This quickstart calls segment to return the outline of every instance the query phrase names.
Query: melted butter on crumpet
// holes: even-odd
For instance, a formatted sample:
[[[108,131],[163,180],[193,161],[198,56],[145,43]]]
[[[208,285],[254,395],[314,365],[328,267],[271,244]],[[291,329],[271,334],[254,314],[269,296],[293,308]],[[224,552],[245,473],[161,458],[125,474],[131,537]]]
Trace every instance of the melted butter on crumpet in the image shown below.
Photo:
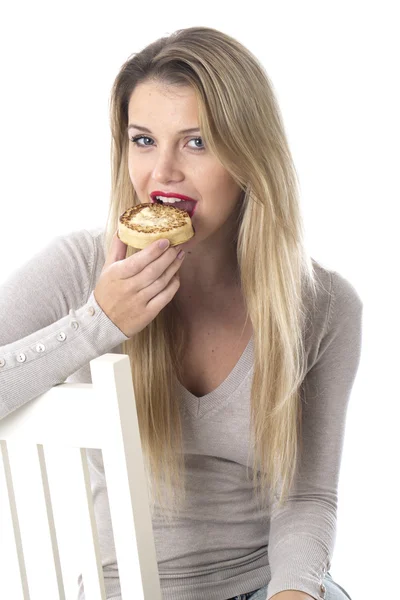
[[[170,218],[163,215],[154,214],[156,213],[148,207],[146,207],[136,214],[130,219],[130,223],[135,225],[155,227],[154,226],[170,226]]]

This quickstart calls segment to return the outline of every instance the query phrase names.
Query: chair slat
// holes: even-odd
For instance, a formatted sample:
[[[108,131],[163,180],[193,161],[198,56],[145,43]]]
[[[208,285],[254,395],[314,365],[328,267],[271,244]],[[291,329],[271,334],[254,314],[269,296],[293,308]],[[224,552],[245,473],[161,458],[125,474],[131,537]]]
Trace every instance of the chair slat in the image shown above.
[[[21,580],[25,595],[31,600],[39,600],[43,598],[50,598],[65,600],[65,596],[59,594],[59,584],[55,567],[52,541],[47,514],[46,501],[44,492],[40,460],[36,445],[12,442],[7,442],[9,472],[11,476],[16,509],[18,514],[19,530],[14,529],[16,546],[20,545],[19,556]],[[24,562],[22,566],[22,558]]]
[[[86,452],[84,448],[70,448],[70,458],[71,464],[75,463],[75,468],[70,472],[73,479],[73,488],[80,511],[76,514],[79,520],[80,533],[77,550],[80,556],[80,561],[82,565],[82,575],[86,600],[106,600],[106,595],[101,560],[97,529],[94,512],[89,472],[87,461]]]
[[[58,592],[60,600],[66,600],[65,591],[58,544],[57,535],[54,517],[52,498],[51,494],[44,450],[43,445],[39,444],[37,446],[38,457],[41,473],[44,497],[45,499],[46,509],[53,555],[54,565],[58,588]]]
[[[162,600],[149,502],[148,489],[140,438],[129,356],[117,354],[106,354],[90,361],[92,384],[60,384],[22,406],[0,421],[0,438],[4,462],[4,479],[7,483],[15,549],[21,582],[21,600],[65,600],[66,563],[70,561],[65,550],[65,520],[71,520],[72,550],[79,562],[74,563],[82,577],[86,600],[106,600],[105,584],[101,561],[109,558],[101,556],[94,510],[86,448],[102,450],[122,599]],[[60,508],[60,499],[64,500],[69,494],[74,506],[73,515]],[[68,450],[69,455],[70,475],[66,477],[59,457]],[[65,491],[57,480],[59,474],[68,480],[69,489]],[[37,548],[39,525],[42,529],[39,554]],[[28,524],[33,531],[32,539],[28,542]],[[29,444],[31,452],[25,456],[24,450]],[[32,508],[32,499],[38,506],[36,513]],[[42,573],[43,565],[47,568],[46,575]],[[42,595],[35,595],[40,588]]]
[[[75,490],[76,468],[81,469],[81,460],[78,452],[78,466],[77,468],[76,448],[55,447],[52,443],[43,445],[43,452],[46,464],[48,483],[51,495],[53,516],[57,536],[60,561],[63,575],[65,592],[68,600],[76,600],[77,594],[78,575],[82,575],[82,567],[80,554],[82,545],[82,532],[81,521],[83,517],[82,503]]]
[[[102,362],[106,357],[91,362],[91,374],[94,387],[102,391],[103,400],[108,408],[109,434],[103,444],[103,458],[118,565],[122,596],[128,598],[162,600],[149,502],[147,480],[145,471],[129,357],[125,356],[125,360],[115,362],[112,369],[104,369]],[[139,590],[143,590],[139,597]]]
[[[6,517],[6,509],[9,508],[7,512],[11,519],[13,532],[12,547],[12,554],[15,550],[17,557],[19,573],[18,580],[14,576],[13,572],[7,571],[7,578],[2,577],[2,586],[7,585],[7,590],[1,589],[2,593],[18,595],[25,600],[30,600],[26,569],[21,537],[17,507],[16,503],[10,463],[7,445],[5,441],[0,441],[2,456],[2,461],[7,494],[7,498],[4,498],[4,504],[8,501],[8,507],[6,507],[2,514]]]

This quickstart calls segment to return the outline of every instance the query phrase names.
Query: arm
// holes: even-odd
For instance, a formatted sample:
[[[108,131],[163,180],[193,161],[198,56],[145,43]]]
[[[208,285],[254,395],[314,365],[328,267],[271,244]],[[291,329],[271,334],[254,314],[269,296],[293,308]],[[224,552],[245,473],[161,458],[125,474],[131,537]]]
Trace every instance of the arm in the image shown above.
[[[45,248],[32,257],[0,286],[0,419],[22,405],[66,379],[93,359],[128,339],[100,308],[92,292],[94,268],[97,259],[93,237],[90,232],[83,230],[54,238]]]
[[[340,464],[345,430],[345,421],[348,402],[359,364],[361,349],[362,302],[352,285],[338,273],[331,272],[331,298],[327,311],[326,321],[316,357],[311,359],[311,364],[302,386],[303,401],[302,428],[302,460],[297,469],[294,486],[286,503],[279,509],[275,506],[272,512],[269,545],[269,556],[272,576],[268,589],[267,600],[293,600],[300,600],[304,595],[319,600],[325,597],[325,590],[322,585],[324,576],[329,569],[336,535],[337,497]]]

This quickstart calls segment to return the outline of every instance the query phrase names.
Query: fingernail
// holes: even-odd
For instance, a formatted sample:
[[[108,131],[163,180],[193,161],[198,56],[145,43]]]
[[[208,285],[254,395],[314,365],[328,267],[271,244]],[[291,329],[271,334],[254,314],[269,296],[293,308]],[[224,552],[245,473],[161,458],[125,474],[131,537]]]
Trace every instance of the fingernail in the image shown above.
[[[169,240],[167,239],[163,239],[158,242],[158,244],[159,248],[164,249],[166,249],[169,245]]]

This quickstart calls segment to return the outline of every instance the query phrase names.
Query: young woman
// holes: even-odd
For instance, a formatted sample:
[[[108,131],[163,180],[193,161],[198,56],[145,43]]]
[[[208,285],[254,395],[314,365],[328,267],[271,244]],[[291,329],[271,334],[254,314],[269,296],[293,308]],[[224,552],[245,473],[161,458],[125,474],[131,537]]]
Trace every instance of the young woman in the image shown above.
[[[160,581],[165,600],[224,600],[228,599],[277,600],[344,600],[350,597],[329,575],[336,530],[337,492],[347,406],[360,359],[362,302],[353,286],[343,276],[312,259],[305,249],[296,174],[271,83],[257,59],[235,39],[212,28],[191,27],[158,40],[128,59],[116,77],[111,96],[112,158],[112,189],[108,220],[104,230],[80,230],[54,240],[1,286],[0,312],[9,318],[0,330],[0,403],[1,417],[60,382],[90,382],[89,361],[105,352],[122,352],[130,357],[143,450],[146,458]],[[161,247],[157,241],[139,252],[121,242],[116,235],[119,217],[128,207],[172,195],[191,198],[195,236],[179,247]],[[108,598],[121,598],[101,451],[87,450]],[[84,598],[83,582],[80,578],[79,600]]]

